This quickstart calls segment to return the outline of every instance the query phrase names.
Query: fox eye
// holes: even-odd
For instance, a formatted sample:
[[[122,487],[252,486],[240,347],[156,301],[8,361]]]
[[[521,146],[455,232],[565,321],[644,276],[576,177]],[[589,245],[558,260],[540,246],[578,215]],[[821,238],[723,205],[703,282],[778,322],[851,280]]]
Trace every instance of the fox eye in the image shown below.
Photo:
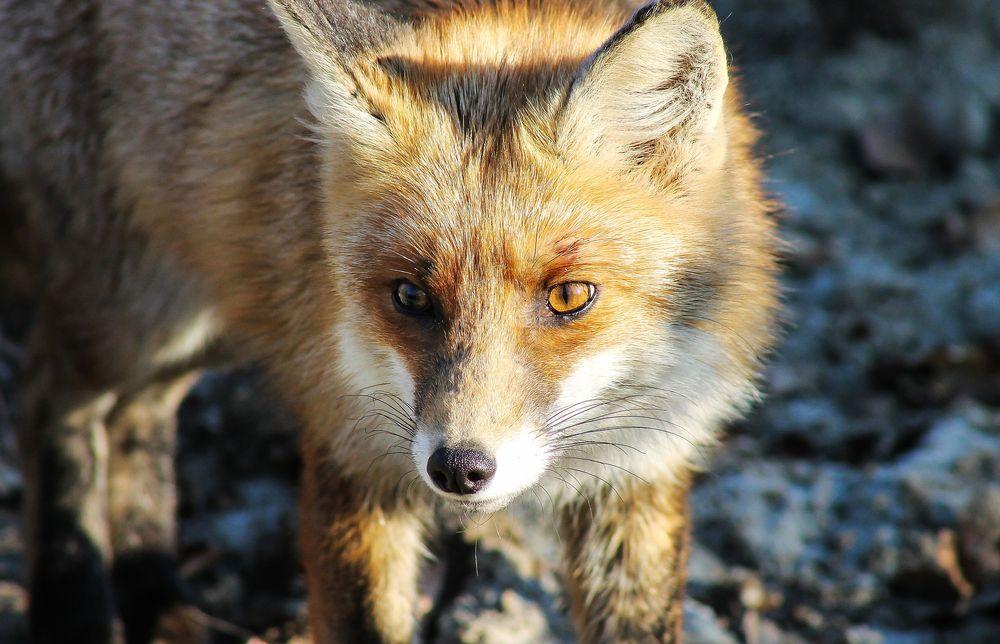
[[[428,293],[423,289],[408,281],[401,281],[395,287],[393,293],[393,300],[396,305],[402,312],[413,315],[423,315],[429,313],[432,307],[432,302]]]
[[[592,284],[581,282],[568,282],[554,286],[548,293],[548,305],[550,310],[557,315],[567,315],[580,312],[587,308],[593,300],[596,293],[596,287]]]

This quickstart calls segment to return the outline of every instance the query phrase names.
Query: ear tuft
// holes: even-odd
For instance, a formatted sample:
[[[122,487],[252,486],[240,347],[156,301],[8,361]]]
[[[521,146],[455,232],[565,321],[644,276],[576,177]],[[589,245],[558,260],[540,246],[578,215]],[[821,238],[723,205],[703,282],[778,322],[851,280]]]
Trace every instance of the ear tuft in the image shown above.
[[[308,69],[310,77],[305,93],[309,108],[322,127],[330,133],[364,141],[384,134],[383,119],[360,83],[354,69],[395,34],[400,25],[384,14],[351,0],[268,0],[289,39]]]
[[[308,61],[318,56],[335,59],[348,57],[385,43],[391,36],[398,24],[386,14],[362,5],[355,0],[269,0],[270,5],[300,55]]]
[[[584,64],[578,73],[560,118],[560,141],[590,152],[612,152],[631,167],[646,165],[656,166],[659,174],[681,175],[722,164],[726,145],[724,128],[720,126],[728,75],[726,55],[715,14],[704,0],[661,0],[643,7]]]

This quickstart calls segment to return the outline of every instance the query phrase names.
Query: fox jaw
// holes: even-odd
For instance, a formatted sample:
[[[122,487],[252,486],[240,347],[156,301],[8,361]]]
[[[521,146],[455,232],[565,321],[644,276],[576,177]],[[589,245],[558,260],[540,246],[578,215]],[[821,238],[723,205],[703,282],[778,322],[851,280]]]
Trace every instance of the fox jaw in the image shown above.
[[[348,396],[330,413],[357,419],[356,431],[339,433],[332,446],[346,467],[384,469],[398,486],[414,471],[433,492],[470,510],[494,511],[536,485],[555,496],[670,477],[713,441],[715,426],[738,411],[752,395],[757,360],[769,341],[771,294],[769,236],[755,178],[733,167],[747,163],[748,130],[727,94],[727,64],[715,16],[703,1],[656,3],[640,11],[623,27],[573,9],[539,16],[513,4],[492,6],[434,21],[388,28],[356,50],[333,51],[330,42],[350,42],[328,22],[276,2],[277,13],[310,72],[307,96],[322,149],[327,242],[337,320],[331,330],[337,370]]]

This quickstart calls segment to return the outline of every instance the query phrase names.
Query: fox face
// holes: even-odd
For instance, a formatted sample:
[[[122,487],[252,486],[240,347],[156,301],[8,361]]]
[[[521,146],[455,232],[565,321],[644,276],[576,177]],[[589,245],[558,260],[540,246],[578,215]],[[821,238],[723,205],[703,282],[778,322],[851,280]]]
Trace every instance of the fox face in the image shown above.
[[[667,478],[713,440],[715,428],[751,397],[756,364],[770,342],[774,293],[770,230],[749,151],[754,134],[736,109],[716,17],[703,2],[660,2],[640,11],[622,27],[605,15],[554,4],[547,9],[501,4],[402,27],[372,26],[355,44],[301,8],[276,2],[278,16],[310,71],[307,97],[321,144],[327,250],[335,284],[337,371],[355,394],[371,403],[367,415],[380,429],[366,439],[372,452],[400,452],[433,492],[473,510],[493,511],[536,485],[552,484],[556,494],[623,481]]]

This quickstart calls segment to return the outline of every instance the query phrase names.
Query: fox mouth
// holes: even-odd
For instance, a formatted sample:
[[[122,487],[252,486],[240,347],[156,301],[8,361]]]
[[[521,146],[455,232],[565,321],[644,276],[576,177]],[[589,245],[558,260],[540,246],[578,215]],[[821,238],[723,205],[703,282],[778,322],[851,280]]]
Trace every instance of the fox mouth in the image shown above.
[[[479,500],[471,499],[456,499],[446,498],[447,502],[455,508],[465,513],[476,514],[488,514],[500,511],[509,505],[516,496],[509,497]]]
[[[499,495],[490,494],[488,490],[479,493],[459,495],[442,490],[430,480],[425,478],[424,482],[433,494],[445,505],[464,513],[482,514],[493,513],[503,509],[513,502],[520,495],[521,491]]]

